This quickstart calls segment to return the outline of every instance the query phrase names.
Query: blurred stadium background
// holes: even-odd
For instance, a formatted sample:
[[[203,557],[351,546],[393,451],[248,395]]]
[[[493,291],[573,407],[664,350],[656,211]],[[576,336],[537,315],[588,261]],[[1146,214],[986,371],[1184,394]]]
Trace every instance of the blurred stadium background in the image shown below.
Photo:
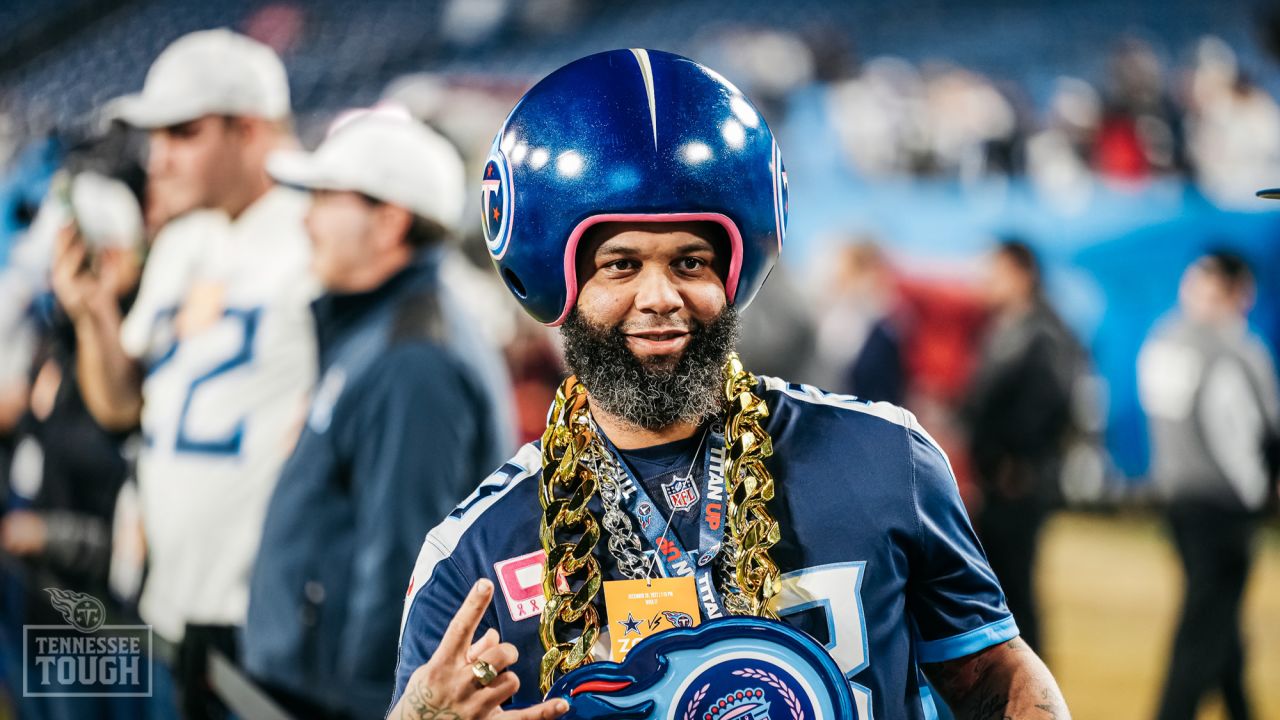
[[[855,242],[874,242],[885,252],[913,329],[906,343],[907,405],[951,448],[961,444],[954,417],[975,361],[983,259],[997,237],[1021,237],[1037,250],[1045,268],[1047,295],[1092,357],[1092,371],[1081,385],[1077,421],[1085,437],[1068,456],[1060,490],[1068,510],[1051,522],[1039,572],[1046,625],[1045,653],[1078,719],[1148,717],[1154,711],[1181,591],[1178,564],[1152,507],[1146,422],[1138,402],[1135,362],[1141,341],[1158,318],[1173,307],[1180,271],[1208,245],[1230,247],[1250,258],[1260,283],[1251,323],[1275,350],[1280,335],[1280,213],[1252,193],[1280,182],[1280,9],[1260,3],[1157,0],[848,2],[507,0],[68,0],[0,3],[0,270],[28,227],[67,151],[104,128],[98,111],[106,100],[141,87],[149,63],[168,43],[191,30],[232,26],[279,51],[289,72],[299,136],[312,148],[339,111],[393,98],[457,142],[474,177],[503,115],[523,90],[544,73],[583,54],[618,47],[651,47],[685,54],[719,70],[756,100],[780,135],[792,187],[788,248],[747,335],[765,338],[747,352],[757,370],[824,385],[836,384],[847,353],[824,300],[842,291],[833,268]],[[1245,603],[1251,687],[1259,717],[1280,718],[1280,530],[1272,519],[1266,529]],[[529,329],[506,304],[490,308],[515,365],[526,436],[539,431],[548,390],[527,352]],[[480,268],[488,268],[476,228],[467,227],[464,246]]]

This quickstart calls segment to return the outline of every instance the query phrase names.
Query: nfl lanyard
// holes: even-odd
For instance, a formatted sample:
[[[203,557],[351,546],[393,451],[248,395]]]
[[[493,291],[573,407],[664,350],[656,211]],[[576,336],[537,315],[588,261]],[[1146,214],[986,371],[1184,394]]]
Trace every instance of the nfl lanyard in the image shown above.
[[[726,616],[714,583],[712,562],[719,551],[724,537],[725,489],[724,470],[725,442],[722,428],[718,424],[709,428],[703,460],[703,473],[707,479],[706,487],[702,489],[699,525],[699,549],[691,552],[684,549],[675,533],[670,530],[668,519],[664,519],[612,442],[605,438],[607,447],[625,474],[622,492],[625,511],[638,521],[664,577],[693,576],[702,610],[707,620]],[[687,492],[694,493],[698,483],[690,476]]]

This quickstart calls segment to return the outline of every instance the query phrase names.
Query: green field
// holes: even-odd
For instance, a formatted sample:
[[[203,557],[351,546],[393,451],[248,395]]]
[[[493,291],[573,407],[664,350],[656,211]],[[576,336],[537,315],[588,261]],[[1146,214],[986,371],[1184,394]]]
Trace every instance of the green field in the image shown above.
[[[1046,654],[1077,720],[1145,719],[1153,716],[1166,666],[1172,632],[1181,600],[1181,570],[1162,524],[1153,516],[1110,516],[1063,513],[1048,525],[1039,573],[1040,595],[1044,607]],[[1260,536],[1260,545],[1246,598],[1245,629],[1249,688],[1257,719],[1280,720],[1280,531],[1273,522]],[[1201,709],[1200,720],[1226,718],[1215,700]]]

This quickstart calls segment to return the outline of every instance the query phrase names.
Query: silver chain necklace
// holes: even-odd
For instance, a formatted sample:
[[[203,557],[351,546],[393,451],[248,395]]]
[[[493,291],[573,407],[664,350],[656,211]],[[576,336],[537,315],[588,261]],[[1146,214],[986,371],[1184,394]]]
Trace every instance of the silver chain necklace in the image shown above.
[[[646,579],[646,563],[640,538],[633,525],[631,516],[621,509],[622,491],[620,480],[622,472],[612,454],[597,439],[582,461],[598,478],[604,512],[602,524],[608,533],[607,548],[617,563],[619,571],[629,580]]]
[[[581,461],[593,472],[598,480],[604,513],[602,524],[608,533],[607,547],[617,564],[619,572],[630,580],[647,579],[649,563],[645,559],[641,540],[633,525],[633,518],[621,508],[622,496],[623,472],[614,456],[599,439],[601,432],[592,420],[597,437]],[[727,610],[736,607],[733,597],[740,593],[735,577],[738,548],[731,538],[726,536],[715,559],[716,569],[715,575],[716,585],[725,599]],[[692,476],[692,465],[688,474]]]

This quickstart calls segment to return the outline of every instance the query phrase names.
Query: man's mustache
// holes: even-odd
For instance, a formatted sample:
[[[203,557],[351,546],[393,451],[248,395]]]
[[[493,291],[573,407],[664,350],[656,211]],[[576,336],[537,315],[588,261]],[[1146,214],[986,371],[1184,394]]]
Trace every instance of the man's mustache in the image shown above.
[[[622,334],[633,334],[645,332],[651,333],[656,332],[678,332],[689,333],[700,327],[701,323],[682,321],[673,319],[669,321],[641,321],[625,323],[617,327]]]

